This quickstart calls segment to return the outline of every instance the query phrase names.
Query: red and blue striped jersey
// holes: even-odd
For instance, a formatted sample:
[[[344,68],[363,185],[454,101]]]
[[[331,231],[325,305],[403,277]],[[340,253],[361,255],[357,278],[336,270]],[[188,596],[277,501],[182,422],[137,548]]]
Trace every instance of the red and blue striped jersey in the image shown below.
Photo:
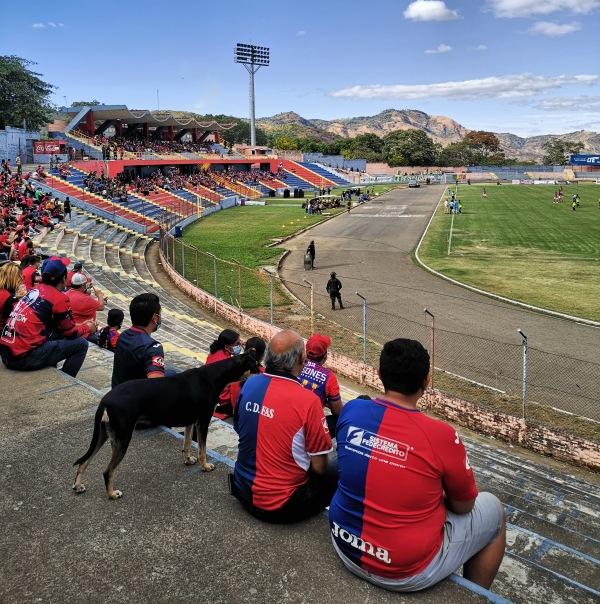
[[[439,550],[443,539],[443,529],[446,517],[445,496],[457,501],[474,500],[478,493],[465,449],[458,435],[450,425],[422,414],[419,410],[404,408],[383,399],[368,400],[356,399],[344,405],[337,427],[338,456],[340,476],[338,488],[330,505],[329,518],[332,537],[343,555],[365,570],[379,576],[399,579],[412,576],[424,570]]]
[[[333,447],[320,400],[315,394],[303,388],[297,378],[290,374],[268,370],[264,373],[250,377],[243,386],[234,411],[234,427],[239,436],[238,457],[235,465],[234,476],[235,486],[245,500],[262,510],[269,511],[280,509],[289,499],[296,489],[308,481],[311,456],[329,453]]]

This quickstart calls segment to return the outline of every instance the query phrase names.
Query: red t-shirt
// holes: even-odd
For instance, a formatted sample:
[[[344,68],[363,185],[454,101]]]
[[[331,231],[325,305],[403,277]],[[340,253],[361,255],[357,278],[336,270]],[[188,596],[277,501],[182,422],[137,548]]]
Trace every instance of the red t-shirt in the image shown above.
[[[208,354],[205,364],[209,364],[212,363],[231,358],[231,354],[224,350],[219,350],[214,353]]]
[[[89,320],[96,321],[96,313],[100,304],[97,300],[79,290],[70,289],[67,294],[69,298],[74,322],[80,324]]]
[[[27,290],[27,291],[36,286],[34,280],[36,276],[39,276],[39,273],[37,272],[37,268],[32,265],[30,265],[24,269],[23,268],[22,274],[23,278],[23,282]]]
[[[383,399],[369,400],[354,399],[344,406],[337,425],[338,458],[340,475],[338,488],[330,505],[329,520],[332,536],[344,555],[365,570],[378,576],[400,579],[412,576],[424,570],[440,549],[443,539],[446,514],[444,494],[454,501],[471,501],[477,497],[478,492],[465,449],[456,431],[448,424],[426,416],[417,410],[403,408]]]

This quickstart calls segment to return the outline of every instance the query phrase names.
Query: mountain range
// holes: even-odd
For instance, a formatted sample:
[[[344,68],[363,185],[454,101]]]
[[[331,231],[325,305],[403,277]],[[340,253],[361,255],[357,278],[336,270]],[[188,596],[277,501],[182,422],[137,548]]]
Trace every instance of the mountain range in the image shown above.
[[[388,109],[374,116],[337,119],[333,120],[307,119],[293,112],[281,113],[269,118],[260,118],[256,120],[257,125],[268,131],[285,132],[295,136],[313,137],[326,142],[331,142],[339,136],[345,138],[354,137],[360,134],[371,133],[381,137],[395,130],[418,129],[423,131],[436,143],[446,146],[453,142],[459,142],[470,130],[450,118],[442,116],[431,116],[421,111],[408,109],[402,110]],[[545,153],[543,146],[548,140],[558,137],[564,140],[584,143],[584,153],[594,153],[600,150],[600,133],[582,130],[562,135],[541,135],[525,138],[509,133],[494,133],[498,138],[506,157],[523,161],[530,160],[540,162]]]

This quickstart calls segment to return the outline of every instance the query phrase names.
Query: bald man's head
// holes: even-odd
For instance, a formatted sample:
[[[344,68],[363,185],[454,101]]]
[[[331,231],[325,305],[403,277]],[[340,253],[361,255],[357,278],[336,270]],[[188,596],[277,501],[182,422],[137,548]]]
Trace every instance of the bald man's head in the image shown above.
[[[302,370],[306,356],[304,342],[301,336],[297,333],[291,330],[285,330],[276,334],[271,340],[268,345],[265,360],[266,369],[271,368],[286,372],[298,376]]]

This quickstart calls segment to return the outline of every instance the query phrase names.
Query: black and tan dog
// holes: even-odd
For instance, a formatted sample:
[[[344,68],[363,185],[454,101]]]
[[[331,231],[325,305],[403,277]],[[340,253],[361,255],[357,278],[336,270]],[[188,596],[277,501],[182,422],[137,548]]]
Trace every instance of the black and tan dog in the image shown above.
[[[142,379],[132,380],[119,385],[104,396],[96,412],[92,441],[87,452],[73,464],[79,466],[73,487],[76,493],[82,493],[86,490],[82,482],[84,472],[95,455],[110,437],[112,448],[112,456],[103,474],[108,497],[112,499],[121,498],[122,492],[113,488],[113,479],[115,470],[127,451],[137,420],[148,420],[155,425],[185,426],[183,451],[185,464],[190,465],[200,460],[203,471],[212,471],[215,466],[206,462],[206,441],[209,424],[221,392],[226,385],[240,379],[246,372],[258,373],[258,364],[252,351],[229,359],[185,371],[174,376],[157,379]],[[191,456],[192,432],[195,425],[198,436],[198,458]]]

